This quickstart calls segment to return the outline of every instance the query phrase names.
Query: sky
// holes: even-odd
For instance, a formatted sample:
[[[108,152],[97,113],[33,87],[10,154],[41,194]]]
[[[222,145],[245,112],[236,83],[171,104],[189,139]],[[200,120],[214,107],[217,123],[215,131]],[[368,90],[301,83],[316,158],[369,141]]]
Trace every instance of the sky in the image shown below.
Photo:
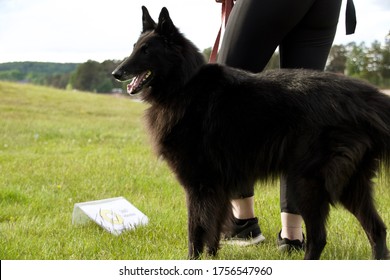
[[[213,46],[220,24],[221,5],[212,0],[0,0],[0,62],[27,61],[58,62],[84,62],[90,59],[101,62],[107,59],[115,59],[120,60],[129,55],[133,45],[136,41],[141,30],[141,6],[145,5],[156,22],[160,11],[163,6],[167,7],[175,25],[201,50]],[[357,13],[357,28],[354,35],[345,35],[345,10],[346,0],[343,0],[337,33],[333,44],[346,44],[353,41],[358,43],[364,42],[369,46],[375,39],[383,43],[390,30],[390,0],[354,0]]]

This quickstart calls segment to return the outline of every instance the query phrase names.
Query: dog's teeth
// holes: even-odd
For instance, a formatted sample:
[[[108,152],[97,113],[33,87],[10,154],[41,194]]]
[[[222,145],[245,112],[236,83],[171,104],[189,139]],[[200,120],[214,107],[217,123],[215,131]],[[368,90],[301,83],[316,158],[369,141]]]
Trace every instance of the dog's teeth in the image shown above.
[[[148,79],[151,74],[151,71],[147,71],[146,75],[145,76],[142,81],[144,82],[147,78]]]

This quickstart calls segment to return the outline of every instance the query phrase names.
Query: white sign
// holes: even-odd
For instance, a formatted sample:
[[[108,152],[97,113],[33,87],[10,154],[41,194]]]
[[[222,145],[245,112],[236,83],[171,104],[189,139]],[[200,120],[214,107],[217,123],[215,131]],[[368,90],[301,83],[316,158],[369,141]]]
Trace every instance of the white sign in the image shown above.
[[[146,225],[148,222],[148,218],[140,211],[123,197],[117,197],[103,200],[91,201],[82,203],[78,203],[74,205],[72,224],[83,224],[91,220],[92,220],[106,230],[115,235],[119,235],[125,230],[130,230],[140,225]]]

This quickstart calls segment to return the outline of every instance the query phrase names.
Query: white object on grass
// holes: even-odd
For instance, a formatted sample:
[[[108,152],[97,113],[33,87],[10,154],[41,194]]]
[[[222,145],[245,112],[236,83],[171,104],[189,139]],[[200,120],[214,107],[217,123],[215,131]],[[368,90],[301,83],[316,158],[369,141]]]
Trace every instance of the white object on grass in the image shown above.
[[[108,199],[78,203],[77,202],[74,206],[72,221],[73,224],[83,224],[91,220],[92,220],[106,230],[115,235],[119,235],[125,230],[130,230],[135,228],[140,225],[146,225],[148,222],[148,217],[145,215],[123,197],[117,197]]]

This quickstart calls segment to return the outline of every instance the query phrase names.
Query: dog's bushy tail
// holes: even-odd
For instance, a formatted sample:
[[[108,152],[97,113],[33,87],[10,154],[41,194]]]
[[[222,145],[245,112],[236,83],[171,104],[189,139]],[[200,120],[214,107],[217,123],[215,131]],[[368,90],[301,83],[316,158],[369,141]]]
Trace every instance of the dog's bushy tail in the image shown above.
[[[374,141],[378,144],[379,158],[383,165],[384,164],[388,171],[390,168],[390,96],[383,93],[379,93],[376,97],[372,104],[374,109],[373,114],[371,114],[371,123],[377,135],[372,135]]]

